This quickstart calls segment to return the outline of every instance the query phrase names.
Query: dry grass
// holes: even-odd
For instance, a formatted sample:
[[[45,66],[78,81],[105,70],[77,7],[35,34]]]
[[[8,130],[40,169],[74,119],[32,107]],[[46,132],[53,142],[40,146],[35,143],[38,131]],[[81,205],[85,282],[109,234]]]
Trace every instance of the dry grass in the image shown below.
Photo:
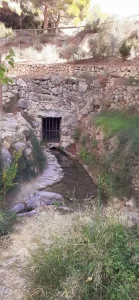
[[[34,62],[38,61],[39,62],[43,62],[48,64],[53,63],[57,63],[64,62],[65,60],[59,58],[59,49],[56,45],[46,44],[48,45],[43,45],[39,43],[37,45],[36,43],[33,47],[31,46],[25,49],[21,49],[20,47],[15,47],[13,48],[15,55],[15,62],[22,61]]]
[[[139,273],[137,260],[135,258],[139,255],[138,236],[138,231],[131,231],[112,218],[104,219],[99,212],[91,221],[91,217],[86,219],[86,223],[83,216],[73,223],[69,234],[56,237],[51,245],[50,249],[44,244],[40,243],[38,248],[32,254],[30,263],[27,269],[28,280],[30,283],[30,291],[28,299],[33,300],[92,300],[132,300],[138,299],[139,295],[138,290],[138,283]]]

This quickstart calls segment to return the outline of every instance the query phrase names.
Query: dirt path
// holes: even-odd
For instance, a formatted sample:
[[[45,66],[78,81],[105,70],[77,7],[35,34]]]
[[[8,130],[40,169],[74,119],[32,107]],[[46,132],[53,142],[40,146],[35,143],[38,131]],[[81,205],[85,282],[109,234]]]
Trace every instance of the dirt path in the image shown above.
[[[36,249],[38,242],[41,241],[47,245],[51,243],[53,236],[62,235],[70,229],[75,218],[76,214],[62,215],[53,208],[51,207],[46,210],[40,211],[39,214],[35,215],[30,218],[26,217],[18,220],[14,228],[14,232],[10,236],[0,240],[1,253],[0,254],[0,300],[26,300],[25,294],[27,289],[23,271],[27,263],[30,256],[30,251]]]

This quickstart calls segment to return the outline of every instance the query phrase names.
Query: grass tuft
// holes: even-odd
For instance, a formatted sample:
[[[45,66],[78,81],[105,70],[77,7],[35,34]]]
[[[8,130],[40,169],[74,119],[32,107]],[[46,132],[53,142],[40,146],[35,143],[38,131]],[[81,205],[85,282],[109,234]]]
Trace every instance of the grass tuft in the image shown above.
[[[95,122],[97,126],[102,126],[102,127],[104,130],[106,137],[110,137],[115,135],[116,134],[125,130],[129,130],[130,128],[134,129],[137,126],[139,126],[139,114],[134,115],[130,115],[130,114],[117,111],[112,111],[108,112],[104,112],[98,116],[96,117]]]
[[[73,300],[126,300],[139,299],[139,282],[139,268],[138,259],[139,255],[138,232],[136,229],[134,232],[126,228],[115,221],[111,220],[104,220],[98,216],[98,219],[85,225],[81,224],[75,227],[74,231],[69,238],[64,238],[58,239],[51,245],[50,249],[46,249],[45,246],[41,245],[32,256],[30,263],[27,269],[28,278],[31,283],[30,290],[30,295],[28,299],[39,300],[64,300],[68,299]]]

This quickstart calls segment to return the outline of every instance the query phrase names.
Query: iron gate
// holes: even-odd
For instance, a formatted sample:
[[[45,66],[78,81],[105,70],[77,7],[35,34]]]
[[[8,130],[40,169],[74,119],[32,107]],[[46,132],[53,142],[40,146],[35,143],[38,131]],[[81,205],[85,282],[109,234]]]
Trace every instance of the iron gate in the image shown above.
[[[61,118],[59,117],[60,118],[46,117],[48,118],[43,118],[42,121],[43,136],[43,140],[47,141],[48,143],[50,142],[57,143],[55,142],[60,142],[60,128]]]

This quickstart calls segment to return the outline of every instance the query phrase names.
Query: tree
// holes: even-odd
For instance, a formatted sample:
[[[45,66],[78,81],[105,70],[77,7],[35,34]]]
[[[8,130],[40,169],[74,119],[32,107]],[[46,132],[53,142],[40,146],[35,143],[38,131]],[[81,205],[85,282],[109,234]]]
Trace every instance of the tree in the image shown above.
[[[40,8],[43,10],[44,18],[44,29],[47,29],[49,19],[54,23],[54,27],[57,29],[61,20],[62,19],[73,19],[79,22],[79,21],[84,19],[85,15],[86,16],[89,9],[90,0],[31,0],[35,7]]]
[[[7,76],[8,70],[8,68],[9,66],[14,67],[14,54],[13,50],[10,50],[8,54],[5,58],[5,62],[3,64],[1,61],[1,53],[0,56],[0,118],[2,115],[2,84],[5,84],[12,83],[12,79]]]

